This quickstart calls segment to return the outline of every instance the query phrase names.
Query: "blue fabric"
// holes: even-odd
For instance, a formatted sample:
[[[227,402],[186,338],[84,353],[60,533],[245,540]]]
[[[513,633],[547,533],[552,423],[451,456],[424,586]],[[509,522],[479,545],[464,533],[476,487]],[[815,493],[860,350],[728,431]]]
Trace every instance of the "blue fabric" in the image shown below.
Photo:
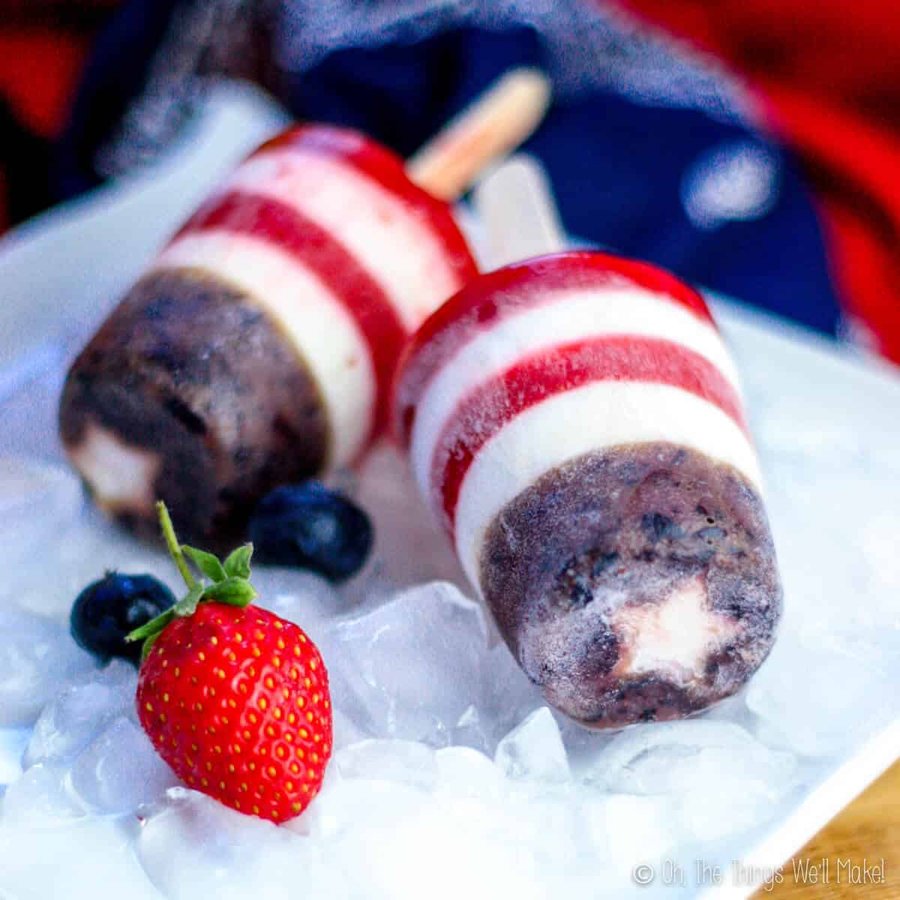
[[[689,281],[733,296],[833,335],[840,308],[827,274],[823,240],[809,193],[789,157],[747,126],[717,120],[697,110],[640,105],[611,90],[594,89],[585,96],[556,103],[525,149],[539,158],[548,170],[566,229],[585,241],[665,266]],[[528,27],[501,31],[459,27],[415,43],[398,42],[375,49],[339,49],[303,75],[284,75],[269,85],[296,117],[358,127],[407,156],[503,71],[518,63],[542,64],[541,37]],[[145,33],[123,80],[116,70],[124,52],[120,39],[135,31],[118,22],[115,41],[102,41],[78,102],[76,120],[65,141],[67,185],[78,183],[71,173],[97,144],[98,98],[119,109],[123,84],[135,85],[134,60],[148,58]],[[715,181],[717,169],[707,161],[720,153],[738,167],[744,157],[760,162],[771,184],[751,215],[721,215],[710,220],[687,213],[685,197],[688,185],[699,184],[699,198]],[[131,0],[122,16],[140,16],[145,0]],[[81,184],[90,184],[93,175],[82,168]],[[77,139],[87,133],[92,141],[89,147]]]

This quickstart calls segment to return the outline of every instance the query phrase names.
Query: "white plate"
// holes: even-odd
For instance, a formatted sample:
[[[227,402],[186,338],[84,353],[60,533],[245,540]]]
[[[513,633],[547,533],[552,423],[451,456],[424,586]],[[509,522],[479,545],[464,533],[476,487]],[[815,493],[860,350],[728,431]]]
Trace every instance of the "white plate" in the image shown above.
[[[774,801],[778,816],[763,826],[706,847],[680,847],[668,872],[656,870],[656,886],[666,877],[676,881],[662,896],[742,897],[753,887],[735,880],[732,862],[764,870],[776,868],[900,754],[900,556],[895,548],[900,523],[900,382],[891,366],[852,358],[847,351],[794,327],[726,301],[715,302],[716,311],[743,373],[751,419],[769,486],[770,512],[787,591],[785,624],[778,648],[747,695],[756,714],[726,706],[712,713],[712,719],[734,717],[768,744],[801,750],[795,791]],[[0,453],[58,460],[54,404],[68,354],[100,318],[172,229],[236,160],[285,122],[281,111],[252,89],[225,87],[214,92],[194,131],[153,170],[40,217],[0,243]],[[722,868],[721,884],[695,874],[695,859]],[[20,747],[24,735],[7,733],[7,740]]]

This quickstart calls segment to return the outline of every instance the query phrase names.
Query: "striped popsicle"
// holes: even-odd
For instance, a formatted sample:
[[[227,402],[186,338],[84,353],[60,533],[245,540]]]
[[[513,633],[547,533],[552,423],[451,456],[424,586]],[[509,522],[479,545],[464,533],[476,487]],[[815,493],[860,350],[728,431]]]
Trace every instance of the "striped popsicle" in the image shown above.
[[[352,464],[384,428],[394,368],[407,339],[427,315],[477,273],[476,265],[444,197],[456,196],[487,163],[531,132],[547,105],[547,82],[538,72],[518,71],[509,75],[407,163],[372,139],[347,129],[318,125],[295,126],[264,145],[246,159],[175,235],[73,363],[60,402],[60,433],[67,452],[100,506],[137,532],[155,535],[154,500],[165,499],[181,531],[192,540],[223,546],[240,537],[256,501],[272,487]]]
[[[518,662],[556,707],[585,724],[600,728],[687,715],[733,693],[761,663],[771,646],[781,600],[773,547],[761,500],[759,468],[747,429],[736,370],[701,296],[671,275],[645,264],[598,253],[569,251],[504,267],[469,283],[424,323],[411,341],[398,376],[395,400],[396,425],[408,446],[419,486],[452,537],[465,572],[488,604]]]

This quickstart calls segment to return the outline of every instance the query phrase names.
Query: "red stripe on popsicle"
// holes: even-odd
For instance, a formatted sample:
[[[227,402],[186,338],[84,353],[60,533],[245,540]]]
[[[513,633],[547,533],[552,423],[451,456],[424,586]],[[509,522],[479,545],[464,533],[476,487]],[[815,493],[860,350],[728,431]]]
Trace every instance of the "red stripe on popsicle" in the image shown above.
[[[712,363],[693,351],[669,341],[639,336],[617,335],[589,339],[541,351],[520,362],[471,391],[460,403],[444,427],[435,447],[431,468],[431,484],[440,496],[448,528],[453,531],[457,503],[464,478],[480,449],[510,421],[524,411],[548,398],[594,382],[607,381],[638,382],[670,385],[694,394],[719,408],[746,432],[747,428],[738,396],[732,386]]]
[[[202,206],[181,229],[173,241],[186,234],[216,229],[257,238],[284,251],[318,277],[354,320],[367,345],[377,382],[378,405],[373,430],[380,430],[386,420],[387,406],[394,367],[407,337],[407,332],[390,299],[376,280],[359,264],[354,256],[326,230],[291,207],[265,196],[233,191],[212,199]]]
[[[462,289],[426,320],[407,345],[395,390],[395,427],[404,441],[408,443],[417,404],[434,375],[464,346],[480,333],[517,312],[562,299],[564,294],[579,289],[615,287],[617,281],[630,283],[684,308],[711,327],[716,327],[706,304],[700,294],[667,272],[645,263],[601,253],[573,251],[536,258],[488,273]],[[603,296],[597,296],[597,303],[603,303]]]
[[[446,261],[461,285],[478,275],[478,270],[469,248],[455,221],[450,206],[411,181],[405,171],[403,159],[385,147],[354,130],[322,125],[300,125],[283,132],[257,149],[253,155],[262,154],[272,150],[293,149],[310,152],[316,152],[341,159],[371,180],[403,201],[412,217],[417,218],[437,236],[445,250]]]

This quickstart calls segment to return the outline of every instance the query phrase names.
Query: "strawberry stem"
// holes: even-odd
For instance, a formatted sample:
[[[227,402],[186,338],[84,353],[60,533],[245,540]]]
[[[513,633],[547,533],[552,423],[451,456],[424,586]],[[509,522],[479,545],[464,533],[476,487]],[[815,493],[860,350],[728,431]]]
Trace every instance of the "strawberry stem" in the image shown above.
[[[126,636],[126,642],[143,641],[142,662],[147,656],[154,643],[165,628],[175,619],[193,615],[201,602],[213,601],[237,607],[248,606],[257,595],[250,581],[250,562],[253,550],[252,544],[246,544],[233,551],[223,562],[213,555],[197,548],[179,544],[170,515],[164,502],[160,501],[156,503],[161,528],[169,554],[177,567],[188,588],[187,594],[172,607]],[[194,562],[201,574],[199,582],[192,574],[184,554]]]
[[[169,553],[180,573],[189,591],[197,588],[197,583],[192,574],[185,559],[176,535],[172,521],[166,505],[163,501],[158,501],[156,505],[162,533]]]

